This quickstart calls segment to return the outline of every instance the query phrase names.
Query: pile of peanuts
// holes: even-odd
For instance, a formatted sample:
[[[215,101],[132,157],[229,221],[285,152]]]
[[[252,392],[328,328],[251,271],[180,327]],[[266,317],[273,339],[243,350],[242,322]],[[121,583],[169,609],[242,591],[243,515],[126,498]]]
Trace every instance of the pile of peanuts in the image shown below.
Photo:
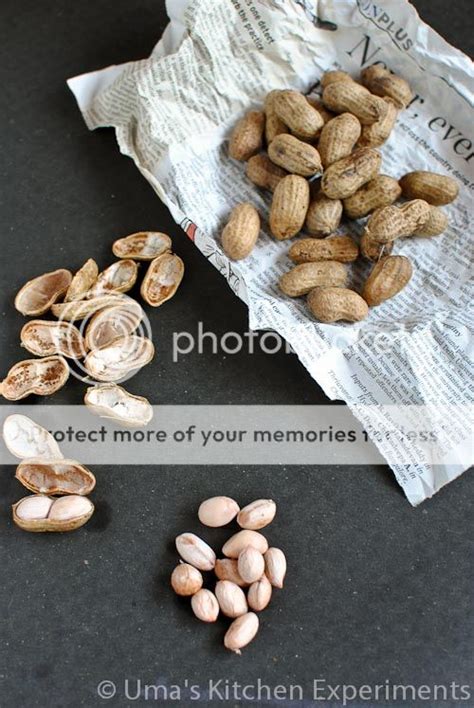
[[[224,636],[224,646],[237,654],[254,639],[259,627],[259,619],[256,613],[266,608],[271,600],[272,588],[282,588],[286,572],[286,557],[280,549],[269,546],[266,538],[258,531],[271,523],[276,513],[276,503],[269,499],[258,499],[241,509],[231,497],[217,496],[203,501],[198,510],[199,521],[206,526],[214,528],[225,526],[235,518],[241,530],[230,537],[222,547],[223,559],[217,559],[214,550],[203,540],[193,533],[183,533],[176,537],[176,547],[182,559],[172,572],[170,585],[179,596],[191,596],[191,607],[196,617],[204,622],[215,622],[220,613],[233,620]],[[201,571],[214,571],[217,581],[213,592],[203,587],[203,576]]]
[[[378,64],[362,70],[360,83],[343,71],[326,71],[321,80],[321,98],[308,97],[294,90],[274,90],[267,95],[263,111],[249,111],[237,124],[230,139],[229,154],[231,158],[246,162],[246,176],[258,187],[273,192],[269,221],[270,232],[278,241],[293,238],[305,229],[310,237],[297,240],[287,253],[295,266],[281,277],[278,287],[289,297],[307,296],[308,307],[315,319],[325,323],[364,320],[371,308],[400,293],[412,277],[413,267],[407,256],[391,254],[396,239],[410,237],[429,238],[440,234],[447,228],[448,216],[438,207],[454,201],[460,188],[454,178],[427,171],[412,171],[398,180],[380,173],[382,158],[377,150],[389,137],[400,111],[408,106],[414,96],[407,82]],[[261,222],[259,213],[251,203],[242,203],[234,208],[221,236],[222,247],[230,259],[239,260],[250,255],[258,239]],[[356,261],[360,256],[375,263],[360,293],[348,288],[347,264]],[[349,219],[368,218],[359,244],[350,235],[334,235],[344,214]],[[407,200],[398,206],[393,203],[403,196]]]

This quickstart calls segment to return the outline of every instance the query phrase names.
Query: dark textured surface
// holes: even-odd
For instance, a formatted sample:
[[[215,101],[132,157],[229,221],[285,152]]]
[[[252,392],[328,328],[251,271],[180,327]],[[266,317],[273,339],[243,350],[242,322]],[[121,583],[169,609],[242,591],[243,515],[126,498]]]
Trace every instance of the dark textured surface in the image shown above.
[[[98,469],[97,514],[86,528],[72,536],[26,535],[11,527],[8,506],[22,494],[10,467],[0,470],[1,609],[0,624],[0,706],[99,706],[96,685],[107,678],[117,683],[118,695],[108,705],[147,705],[155,701],[125,699],[124,680],[128,679],[133,697],[137,681],[183,685],[222,678],[245,683],[302,684],[309,690],[313,678],[332,683],[466,684],[473,680],[472,561],[470,541],[474,479],[469,473],[417,510],[408,506],[386,468],[151,468]],[[164,3],[147,0],[77,3],[2,0],[3,43],[2,84],[1,297],[1,370],[6,371],[22,354],[17,339],[23,320],[12,308],[12,295],[27,278],[61,265],[75,269],[91,255],[103,266],[111,260],[110,245],[114,238],[142,228],[158,228],[173,234],[176,251],[186,260],[187,276],[176,298],[151,316],[158,353],[154,363],[134,379],[134,392],[152,395],[156,403],[324,403],[323,394],[292,355],[192,355],[171,363],[171,336],[176,329],[194,331],[199,320],[212,332],[247,331],[246,311],[220,276],[183,235],[134,166],[118,154],[111,130],[89,134],[65,84],[65,78],[109,64],[147,56],[166,23]],[[224,653],[220,646],[224,622],[208,628],[194,620],[186,603],[175,598],[166,585],[175,557],[171,541],[178,531],[198,529],[194,514],[200,499],[223,492],[244,501],[264,495],[277,497],[281,512],[271,529],[271,542],[287,549],[290,567],[287,585],[264,614],[262,634],[241,658]],[[417,0],[420,14],[452,43],[472,53],[469,1]],[[83,389],[75,380],[53,400],[78,403]],[[217,545],[224,533],[209,533],[204,535]],[[180,705],[191,704],[183,693]]]

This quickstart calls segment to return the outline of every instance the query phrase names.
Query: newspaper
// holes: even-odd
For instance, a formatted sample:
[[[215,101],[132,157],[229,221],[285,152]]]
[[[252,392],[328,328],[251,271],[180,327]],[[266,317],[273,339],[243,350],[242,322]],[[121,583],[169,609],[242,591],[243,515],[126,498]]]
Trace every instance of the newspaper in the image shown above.
[[[393,442],[385,441],[384,430],[398,427],[402,433],[397,440],[403,464],[390,464],[409,501],[415,506],[472,465],[472,286],[472,247],[468,222],[474,187],[474,138],[472,134],[473,76],[472,63],[421,21],[413,7],[404,0],[180,0],[167,1],[170,24],[148,59],[111,67],[68,81],[89,128],[114,126],[121,152],[131,157],[190,238],[225,277],[236,294],[248,304],[251,329],[273,329],[288,340],[301,361],[330,399],[343,399],[374,440],[382,454],[393,459]],[[234,204],[251,200],[263,215],[267,214],[271,196],[259,191],[245,178],[245,165],[228,159],[227,137],[243,112],[260,106],[268,90],[290,87],[317,96],[321,74],[337,67],[357,76],[362,68],[378,61],[409,80],[416,96],[407,110],[401,113],[394,132],[382,149],[382,172],[396,177],[415,169],[427,169],[453,176],[460,184],[460,199],[446,207],[451,226],[438,239],[406,239],[394,249],[409,257],[416,266],[412,282],[397,298],[371,310],[367,321],[355,324],[322,325],[309,318],[304,302],[283,297],[276,285],[280,275],[289,269],[288,242],[276,242],[265,224],[256,249],[244,262],[230,262],[220,247],[219,234]],[[402,434],[409,421],[417,420],[419,404],[437,443],[436,465]],[[361,262],[354,268],[352,286],[358,289],[371,266]],[[342,226],[341,232],[361,233],[364,220]],[[459,411],[459,415],[442,416],[447,405]],[[401,412],[394,421],[387,412],[394,407]]]

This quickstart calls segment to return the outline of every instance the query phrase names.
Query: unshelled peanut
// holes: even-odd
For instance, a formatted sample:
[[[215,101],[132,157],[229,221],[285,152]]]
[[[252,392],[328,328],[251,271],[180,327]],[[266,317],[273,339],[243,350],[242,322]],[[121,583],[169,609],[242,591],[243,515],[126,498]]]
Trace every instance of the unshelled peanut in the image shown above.
[[[300,176],[296,175],[288,175],[281,180],[277,186],[274,193],[271,207],[269,220],[271,232],[278,240],[282,240],[290,238],[294,236],[300,231],[304,224],[309,205],[310,197],[310,190],[307,180]]]
[[[359,249],[355,241],[349,235],[343,235],[339,236],[334,236],[324,239],[302,239],[295,243],[290,249],[288,254],[290,258],[294,263],[298,264],[322,261],[337,261],[343,263],[355,261],[359,255]]]
[[[252,251],[257,241],[260,229],[260,217],[254,206],[248,203],[244,203],[236,206],[233,210],[227,223],[222,232],[221,241],[223,249],[227,256],[233,260],[240,260],[248,256]]]
[[[299,297],[308,293],[316,287],[325,287],[329,286],[340,287],[345,287],[347,280],[347,271],[345,266],[341,263],[334,261],[324,261],[322,262],[308,262],[297,265],[288,272],[282,275],[279,281],[280,290],[288,296],[293,297]]]
[[[390,205],[398,199],[401,195],[402,190],[397,180],[386,175],[379,175],[365,184],[352,195],[343,200],[344,211],[347,216],[352,219],[356,219],[364,217],[376,209],[382,207]]]
[[[413,270],[410,260],[403,256],[396,255],[384,257],[375,265],[368,278],[365,284],[362,295],[369,306],[376,306],[399,293],[404,288],[411,278]]]
[[[284,124],[287,125],[296,136],[304,138],[315,138],[324,123],[323,119],[320,113],[310,105],[303,94],[293,90],[284,90],[279,92],[275,95],[274,102],[275,111]]]
[[[375,64],[361,71],[361,80],[363,85],[373,94],[383,97],[387,97],[391,99],[398,109],[405,109],[414,97],[407,81],[403,78],[392,73],[379,64]]]
[[[246,161],[261,150],[263,143],[263,135],[265,127],[265,113],[261,111],[250,111],[242,117],[233,130],[230,140],[229,147],[229,155],[234,159],[241,161]]]
[[[311,145],[289,134],[280,134],[270,144],[268,148],[268,154],[271,160],[276,164],[291,173],[307,177],[312,176],[322,171],[321,159],[318,150]]]
[[[352,195],[366,183],[374,178],[380,169],[381,161],[380,153],[370,148],[361,148],[356,150],[350,155],[330,165],[324,173],[321,182],[321,189],[329,198],[336,199],[344,199]]]
[[[375,210],[368,221],[364,232],[370,240],[380,243],[386,243],[403,236],[409,236],[429,219],[430,207],[426,201],[420,199],[416,199],[405,203],[399,207],[392,205]]]
[[[334,232],[339,226],[341,220],[343,209],[342,201],[338,199],[331,199],[320,191],[316,195],[311,201],[307,212],[305,225],[307,230],[311,235],[321,237],[326,236]]]
[[[347,112],[352,114],[357,117],[362,125],[369,125],[381,119],[387,111],[387,103],[381,98],[372,94],[364,87],[352,80],[334,81],[324,88],[322,99],[325,106],[330,110],[338,114]]]
[[[325,168],[350,154],[361,135],[361,125],[358,119],[350,113],[342,113],[326,123],[322,129],[318,144],[318,149],[322,164]]]
[[[273,191],[282,178],[288,175],[288,172],[272,162],[266,154],[261,153],[252,157],[247,161],[246,172],[247,176],[256,186]]]
[[[459,186],[454,178],[428,171],[413,171],[403,176],[400,180],[400,185],[402,189],[403,195],[409,199],[422,199],[432,205],[437,206],[445,205],[453,201],[457,198],[459,191]]]
[[[365,319],[368,314],[368,306],[365,300],[354,291],[346,288],[338,287],[318,287],[311,291],[308,296],[308,305],[310,310],[316,319],[324,323],[330,323],[341,321],[356,322]]]

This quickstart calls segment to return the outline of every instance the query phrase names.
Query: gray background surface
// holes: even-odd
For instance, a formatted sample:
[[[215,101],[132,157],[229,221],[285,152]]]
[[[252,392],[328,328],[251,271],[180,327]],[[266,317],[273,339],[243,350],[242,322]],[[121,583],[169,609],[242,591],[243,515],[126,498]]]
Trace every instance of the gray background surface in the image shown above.
[[[147,705],[151,702],[123,698],[124,681],[172,684],[201,683],[220,678],[246,683],[303,684],[309,690],[313,678],[333,683],[375,684],[389,680],[400,684],[473,683],[472,556],[473,477],[469,472],[416,511],[406,502],[387,468],[290,467],[242,468],[159,467],[97,468],[96,515],[86,527],[74,535],[27,535],[12,527],[8,507],[24,493],[13,477],[14,467],[0,470],[0,706],[100,706],[95,687],[103,679],[117,683],[117,696],[108,705]],[[115,238],[143,228],[169,231],[188,271],[176,299],[151,314],[157,352],[154,362],[133,380],[133,392],[150,396],[154,403],[321,403],[327,400],[293,355],[190,355],[173,365],[171,358],[172,333],[177,329],[195,332],[198,320],[215,333],[247,331],[246,310],[221,277],[184,236],[135,167],[119,155],[112,130],[88,133],[65,82],[66,78],[113,63],[146,57],[167,23],[163,2],[149,0],[76,2],[2,0],[3,58],[0,68],[2,92],[1,287],[1,368],[3,372],[24,355],[17,342],[23,319],[12,307],[13,295],[26,279],[56,267],[77,268],[90,256],[104,266],[112,260],[110,245]],[[280,512],[270,531],[272,544],[285,548],[290,563],[287,584],[264,614],[261,635],[240,659],[221,650],[225,622],[206,627],[193,618],[187,603],[176,598],[168,588],[168,577],[176,558],[172,540],[177,532],[200,529],[194,514],[201,499],[222,492],[243,502],[270,495],[278,500]],[[469,53],[473,46],[470,1],[416,0],[418,11],[449,41]],[[83,387],[74,379],[53,401],[71,403],[81,401]],[[204,534],[218,547],[226,532]]]

